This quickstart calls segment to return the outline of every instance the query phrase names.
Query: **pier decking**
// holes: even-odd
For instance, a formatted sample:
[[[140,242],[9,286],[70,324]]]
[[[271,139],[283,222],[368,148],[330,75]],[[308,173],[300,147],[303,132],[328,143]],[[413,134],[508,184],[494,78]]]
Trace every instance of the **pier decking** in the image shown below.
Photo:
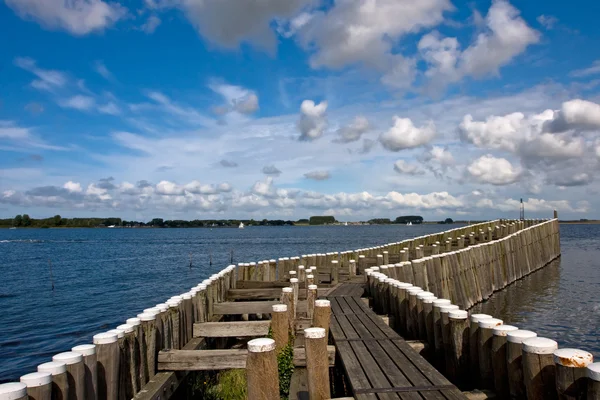
[[[424,359],[360,299],[364,289],[362,284],[350,283],[343,283],[328,295],[332,309],[331,334],[345,372],[356,399],[360,400],[375,399],[455,399],[455,400],[467,398],[440,373]]]

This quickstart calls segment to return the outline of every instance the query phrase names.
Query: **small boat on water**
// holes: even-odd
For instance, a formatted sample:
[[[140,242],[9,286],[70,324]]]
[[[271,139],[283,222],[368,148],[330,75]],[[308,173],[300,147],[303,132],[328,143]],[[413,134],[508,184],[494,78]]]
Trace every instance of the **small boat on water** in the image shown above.
[[[412,226],[412,222],[410,221],[405,225]]]
[[[348,222],[344,222],[344,226],[348,226]]]
[[[240,224],[238,228],[240,229],[244,229],[245,226],[244,226],[243,222],[240,222]]]
[[[107,227],[109,228],[115,228],[115,225],[111,225],[109,226]]]
[[[15,227],[11,227],[8,229],[18,229]]]

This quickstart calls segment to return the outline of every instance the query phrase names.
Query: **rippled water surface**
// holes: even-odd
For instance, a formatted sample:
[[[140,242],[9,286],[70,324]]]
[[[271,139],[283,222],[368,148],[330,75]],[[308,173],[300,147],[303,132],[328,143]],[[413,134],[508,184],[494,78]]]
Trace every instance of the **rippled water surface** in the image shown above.
[[[505,324],[511,324],[523,329],[535,331],[538,335],[556,340],[560,347],[574,347],[589,351],[594,354],[596,360],[600,360],[600,225],[564,225],[560,225],[562,255],[560,259],[493,295],[489,300],[474,307],[471,312],[482,312],[503,320]]]
[[[89,343],[93,334],[112,328],[147,308],[185,291],[230,263],[231,249],[235,262],[250,261],[319,252],[340,251],[396,241],[451,228],[443,225],[417,226],[253,227],[246,229],[100,229],[0,230],[0,382],[17,379],[57,353],[82,343]],[[557,340],[561,346],[577,346],[591,351],[600,358],[599,328],[600,322],[600,225],[561,225],[561,233],[563,257],[560,261],[516,283],[478,307],[500,318]],[[51,291],[50,264],[53,271],[55,290]],[[193,268],[189,268],[190,252],[193,260]],[[208,265],[212,254],[213,265]]]

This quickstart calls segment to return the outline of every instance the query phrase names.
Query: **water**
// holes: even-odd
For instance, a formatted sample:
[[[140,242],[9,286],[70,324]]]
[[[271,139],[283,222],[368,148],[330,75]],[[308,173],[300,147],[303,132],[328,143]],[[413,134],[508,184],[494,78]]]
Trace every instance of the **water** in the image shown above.
[[[410,226],[254,227],[243,229],[108,229],[0,230],[0,322],[0,382],[16,380],[23,374],[35,371],[37,365],[48,360],[56,353],[68,350],[75,345],[90,342],[93,334],[115,327],[143,310],[187,290],[215,272],[230,264],[230,250],[234,251],[234,262],[251,261],[320,252],[339,251],[388,243],[448,229],[445,225]],[[600,242],[600,225],[561,225],[563,260],[514,284],[479,307],[508,323],[513,323],[557,340],[561,346],[581,347],[600,357],[597,329],[600,321]],[[52,267],[55,289],[51,290],[49,260]],[[193,268],[189,268],[189,254],[193,257]],[[213,265],[208,265],[212,253]]]
[[[503,320],[505,324],[515,325],[520,328],[534,331],[540,336],[547,337],[557,341],[560,347],[574,347],[591,352],[597,361],[600,357],[600,225],[560,225],[562,255],[560,259],[540,270],[496,293],[487,301],[472,308],[471,312],[482,312]]]

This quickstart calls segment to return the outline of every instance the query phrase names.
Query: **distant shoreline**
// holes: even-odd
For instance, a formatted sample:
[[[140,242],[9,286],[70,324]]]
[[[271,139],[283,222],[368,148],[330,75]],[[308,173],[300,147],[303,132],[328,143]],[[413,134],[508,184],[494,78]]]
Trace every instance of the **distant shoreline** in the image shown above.
[[[559,224],[600,224],[600,220],[595,220],[577,221],[563,221],[559,220]]]

